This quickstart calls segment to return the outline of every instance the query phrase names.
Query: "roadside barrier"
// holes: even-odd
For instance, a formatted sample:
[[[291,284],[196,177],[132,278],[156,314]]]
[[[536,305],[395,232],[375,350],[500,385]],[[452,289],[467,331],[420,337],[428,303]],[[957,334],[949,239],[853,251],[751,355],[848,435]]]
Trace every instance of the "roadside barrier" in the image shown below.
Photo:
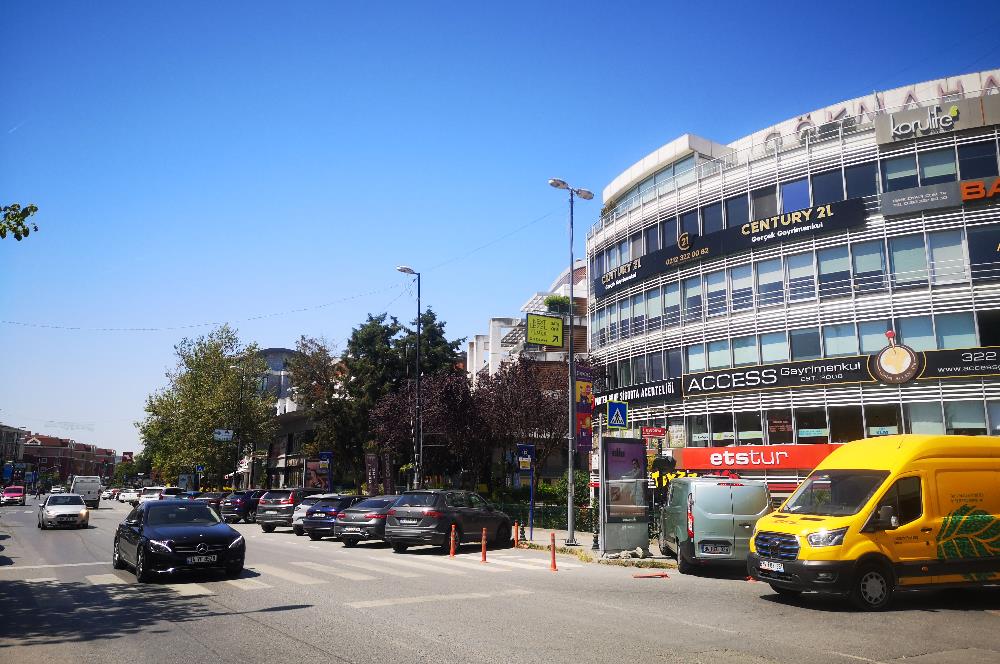
[[[556,552],[555,537],[555,533],[550,533],[551,564],[550,569],[552,571],[558,571],[556,563]]]
[[[487,563],[486,553],[487,547],[487,532],[486,528],[482,528],[482,535],[481,544],[482,548],[481,559],[481,563]]]
[[[451,527],[450,542],[450,557],[454,559],[456,552],[456,525],[452,523]]]

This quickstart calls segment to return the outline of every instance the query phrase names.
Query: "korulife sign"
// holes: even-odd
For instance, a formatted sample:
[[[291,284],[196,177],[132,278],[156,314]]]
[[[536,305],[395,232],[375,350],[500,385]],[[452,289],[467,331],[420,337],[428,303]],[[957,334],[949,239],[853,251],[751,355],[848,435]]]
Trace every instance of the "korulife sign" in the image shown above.
[[[878,144],[883,144],[952,132],[958,130],[980,127],[984,126],[983,108],[980,98],[962,100],[884,114],[875,119],[876,139]]]

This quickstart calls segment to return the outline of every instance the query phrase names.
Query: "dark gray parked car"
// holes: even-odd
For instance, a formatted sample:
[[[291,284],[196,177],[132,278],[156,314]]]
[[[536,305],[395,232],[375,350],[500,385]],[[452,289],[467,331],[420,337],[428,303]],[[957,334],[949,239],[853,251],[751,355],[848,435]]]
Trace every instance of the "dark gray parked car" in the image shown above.
[[[417,490],[403,493],[387,514],[385,533],[385,540],[390,543],[395,552],[402,553],[411,545],[436,545],[447,551],[450,547],[451,525],[455,525],[458,544],[480,541],[482,530],[486,529],[488,543],[495,546],[510,546],[512,532],[510,517],[497,509],[476,493],[458,490]]]
[[[334,536],[342,541],[345,547],[354,547],[359,541],[384,540],[387,514],[400,496],[393,495],[368,498],[340,512],[335,523]]]
[[[261,527],[264,532],[273,532],[277,526],[291,527],[293,523],[293,515],[295,508],[306,496],[324,493],[323,489],[286,488],[270,490],[260,498],[256,512],[256,521]]]

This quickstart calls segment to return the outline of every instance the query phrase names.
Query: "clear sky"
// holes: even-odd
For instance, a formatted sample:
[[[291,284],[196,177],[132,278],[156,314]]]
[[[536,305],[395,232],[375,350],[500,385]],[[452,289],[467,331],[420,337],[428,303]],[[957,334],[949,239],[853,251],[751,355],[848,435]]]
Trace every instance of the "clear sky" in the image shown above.
[[[490,316],[515,315],[531,294],[545,289],[567,262],[566,198],[545,184],[553,176],[599,193],[577,207],[579,256],[586,228],[598,218],[600,189],[642,156],[686,131],[724,143],[786,118],[872,91],[1000,65],[1000,25],[995,2],[913,2],[851,3],[497,2],[232,2],[90,3],[9,1],[0,4],[4,35],[0,68],[5,98],[0,107],[0,200],[38,204],[39,234],[0,243],[0,422],[125,450],[140,449],[135,429],[147,393],[162,386],[178,339],[210,330],[199,323],[228,321],[261,346],[291,346],[302,333],[342,341],[369,311],[412,319],[416,304],[395,264],[407,263],[424,272],[423,299],[444,318],[454,338],[483,332]],[[95,328],[157,328],[153,331],[99,331]]]

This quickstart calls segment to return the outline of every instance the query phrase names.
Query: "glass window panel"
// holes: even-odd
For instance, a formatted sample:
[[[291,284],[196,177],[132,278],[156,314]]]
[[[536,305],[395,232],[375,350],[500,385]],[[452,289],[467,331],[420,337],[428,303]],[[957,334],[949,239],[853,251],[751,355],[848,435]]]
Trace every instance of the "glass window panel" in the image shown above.
[[[753,306],[753,271],[751,265],[735,267],[730,269],[731,290],[731,306],[733,311],[748,309]]]
[[[987,435],[987,430],[985,418],[984,403],[979,401],[944,402],[944,413],[946,434],[953,435]]]
[[[618,386],[617,376],[618,372],[617,367],[617,363],[612,362],[605,365],[604,367],[605,373],[604,375],[607,389],[616,389]]]
[[[847,324],[829,325],[823,326],[824,349],[826,357],[832,357],[858,354],[858,340],[853,322]]]
[[[951,314],[939,314],[935,316],[935,325],[937,340],[937,347],[941,349],[968,348],[977,347],[977,342],[974,318],[972,313],[955,313]]]
[[[767,410],[767,434],[769,444],[790,444],[794,442],[794,431],[793,426],[792,413],[790,409]]]
[[[701,212],[705,235],[724,229],[724,225],[722,207],[722,203],[716,203],[711,205],[701,208]]]
[[[664,378],[663,355],[663,351],[657,351],[647,355],[647,365],[649,381],[654,382],[662,381]]]
[[[646,355],[640,355],[632,358],[634,384],[641,384],[647,382],[646,367]]]
[[[702,290],[700,277],[694,277],[683,280],[683,294],[684,316],[684,321],[700,320],[702,316]]]
[[[876,353],[886,346],[888,343],[885,333],[892,328],[890,321],[886,319],[880,320],[864,321],[858,323],[861,351],[863,354],[871,354]]]
[[[788,345],[786,336],[784,332],[760,334],[760,342],[761,360],[762,364],[781,362],[788,361]]]
[[[883,174],[883,190],[887,192],[910,188],[918,186],[916,155],[906,155],[885,160],[882,162]]]
[[[659,171],[654,175],[654,182],[658,184],[667,182],[671,182],[673,179],[673,167],[674,166],[670,165]]]
[[[841,296],[850,294],[851,290],[850,271],[850,260],[847,246],[840,246],[821,250],[817,254],[819,269],[819,290],[821,298]]]
[[[726,274],[725,270],[720,270],[705,275],[706,290],[707,294],[706,307],[707,315],[712,316],[726,313],[727,309]]]
[[[663,315],[664,319],[663,324],[666,326],[671,326],[679,324],[680,320],[680,290],[678,282],[666,284],[663,288]]]
[[[758,305],[762,307],[782,303],[784,295],[784,288],[781,258],[757,262],[757,281]]]
[[[774,185],[758,189],[751,192],[752,208],[752,215],[754,219],[760,219],[777,215],[777,191]]]
[[[680,377],[683,372],[683,364],[682,359],[683,355],[681,349],[675,349],[671,350],[665,351],[665,368],[668,377]]]
[[[608,317],[606,309],[603,308],[598,311],[598,344],[604,346],[607,342],[607,335]]]
[[[744,366],[755,365],[758,363],[757,350],[757,339],[755,335],[748,335],[750,336],[736,337],[732,339],[733,366]]]
[[[696,236],[699,235],[698,211],[696,209],[680,214],[681,228],[681,233],[687,233],[692,236]]]
[[[818,328],[802,328],[804,329],[790,330],[789,335],[791,346],[791,358],[793,361],[815,359],[821,357],[820,337]]]
[[[661,295],[659,287],[646,292],[647,310],[647,329],[652,331],[660,328],[661,323],[662,309]]]
[[[956,181],[957,177],[956,156],[953,147],[943,149],[919,153],[918,158],[920,170],[920,186]]]
[[[748,411],[744,412],[739,412],[735,415],[738,444],[743,445],[758,445],[763,444],[763,438],[762,413],[757,411]]]
[[[643,292],[633,296],[632,305],[632,335],[637,335],[645,332],[646,303]]]
[[[931,265],[931,272],[934,284],[952,283],[966,280],[965,254],[962,242],[962,234],[960,230],[935,232],[928,234],[928,242]]]
[[[890,238],[889,244],[894,286],[901,287],[925,285],[927,281],[927,261],[924,244],[924,238],[922,234]]]
[[[664,248],[676,245],[677,237],[677,221],[676,217],[671,217],[661,222],[661,243]]]
[[[780,184],[782,212],[790,212],[810,207],[809,196],[809,184],[807,179],[804,178],[793,181]]]
[[[902,338],[902,342],[916,351],[936,350],[936,341],[930,316],[917,316],[897,319],[899,333]]]
[[[930,402],[928,403],[909,403],[903,405],[907,433],[918,434],[945,434],[945,428],[941,402]]]
[[[627,360],[623,360],[618,363],[619,387],[628,387],[632,385],[631,366],[631,362]]]
[[[861,406],[830,406],[829,411],[831,443],[844,443],[864,438],[864,426]]]
[[[825,408],[797,408],[794,413],[796,426],[797,440],[798,444],[820,444],[827,443],[829,438],[829,428]]]
[[[737,227],[749,221],[749,202],[746,195],[741,195],[727,199],[725,201],[726,227],[730,228]]]
[[[621,338],[628,338],[631,334],[631,300],[627,298],[619,303],[619,310],[620,324],[619,326]]]
[[[864,410],[867,426],[867,436],[874,437],[897,434],[901,431],[900,422],[900,410],[899,406],[892,404],[870,404],[864,406]]]
[[[635,233],[630,240],[631,247],[630,254],[633,259],[637,258],[643,255],[643,240],[642,233]]]
[[[607,271],[613,270],[620,265],[620,254],[618,244],[606,250],[606,257]]]
[[[708,343],[708,369],[728,368],[731,364],[730,357],[729,344],[729,340],[716,340]]]
[[[695,157],[692,155],[677,162],[673,165],[674,177],[678,187],[680,187],[694,182],[696,178],[695,164]]]
[[[967,144],[958,146],[958,154],[960,177],[963,180],[998,176],[997,150],[995,141]]]
[[[707,447],[709,444],[708,419],[708,415],[690,415],[686,417],[686,425],[688,436],[688,446],[695,447]]]
[[[856,291],[861,292],[880,290],[885,288],[885,261],[882,241],[872,241],[852,245],[851,250],[854,266],[854,287]]]
[[[712,446],[721,447],[733,445],[735,440],[735,436],[733,426],[733,416],[731,412],[726,412],[722,413],[711,413],[710,418],[712,438]]]
[[[1000,436],[1000,401],[987,401],[987,409],[990,427],[990,435],[995,436]]]
[[[791,255],[785,259],[788,272],[788,296],[790,301],[814,299],[815,295],[815,269],[813,252]]]
[[[705,350],[703,345],[699,344],[686,347],[687,363],[687,370],[689,373],[705,371]]]
[[[660,249],[659,236],[659,228],[658,224],[644,230],[645,240],[645,253],[648,254],[652,253]]]
[[[617,304],[613,304],[608,307],[609,326],[608,327],[608,342],[615,342],[618,338],[618,308]]]
[[[845,168],[845,179],[847,190],[847,198],[853,198],[876,195],[878,192],[878,167],[877,162],[869,162]]]
[[[812,204],[817,206],[839,201],[844,200],[843,179],[841,169],[836,169],[829,171],[816,173],[811,176],[812,190]]]
[[[625,264],[631,260],[630,251],[630,242],[627,238],[619,243],[619,248],[620,260],[621,264]]]

